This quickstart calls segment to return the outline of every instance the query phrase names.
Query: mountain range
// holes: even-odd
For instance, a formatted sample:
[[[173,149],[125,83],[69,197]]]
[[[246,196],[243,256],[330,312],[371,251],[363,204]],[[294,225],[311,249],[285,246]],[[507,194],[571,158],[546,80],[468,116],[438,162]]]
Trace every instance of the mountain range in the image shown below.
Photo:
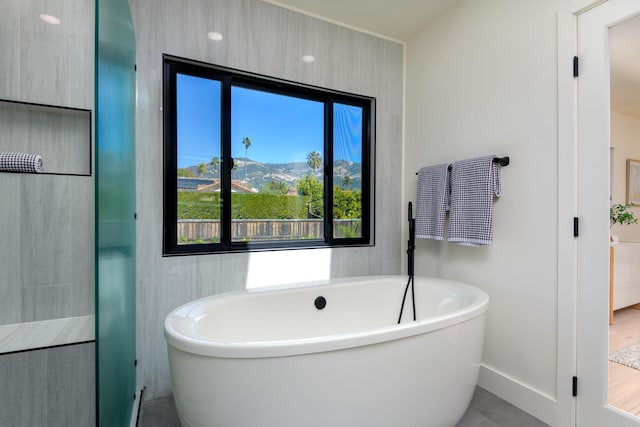
[[[259,190],[272,180],[279,182],[283,182],[290,188],[295,188],[297,182],[302,176],[311,173],[311,169],[306,162],[276,163],[262,163],[246,158],[234,158],[236,168],[232,173],[232,178],[238,180],[249,183],[250,187]],[[352,179],[350,188],[361,188],[361,164],[339,160],[334,163],[334,185],[341,185],[344,177],[348,176]],[[194,165],[184,168],[192,173],[194,177],[209,178],[218,178],[220,171],[219,164],[215,169],[210,164],[206,166],[206,172],[202,174],[198,174],[198,166]],[[322,180],[322,170],[316,170],[313,174],[320,180]]]

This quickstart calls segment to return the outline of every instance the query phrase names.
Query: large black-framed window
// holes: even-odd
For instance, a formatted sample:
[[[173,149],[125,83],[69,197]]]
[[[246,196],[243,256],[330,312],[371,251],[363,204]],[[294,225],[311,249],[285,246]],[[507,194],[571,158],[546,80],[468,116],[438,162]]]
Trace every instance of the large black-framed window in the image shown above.
[[[335,91],[166,55],[163,59],[164,179],[164,224],[163,251],[165,255],[172,255],[320,247],[373,245],[375,98]]]

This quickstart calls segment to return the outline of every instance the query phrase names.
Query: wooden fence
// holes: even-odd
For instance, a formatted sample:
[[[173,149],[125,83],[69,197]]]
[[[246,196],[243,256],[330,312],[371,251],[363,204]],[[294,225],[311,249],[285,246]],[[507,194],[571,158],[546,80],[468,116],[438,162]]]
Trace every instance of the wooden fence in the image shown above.
[[[232,220],[232,236],[235,241],[294,240],[324,238],[324,219],[287,219],[283,220],[269,219],[258,219],[256,220]],[[220,231],[220,225],[219,220],[178,220],[178,243],[187,243],[202,242],[206,243],[219,241]],[[361,220],[353,220],[335,220],[334,224],[336,237],[354,237],[348,233],[359,233]]]

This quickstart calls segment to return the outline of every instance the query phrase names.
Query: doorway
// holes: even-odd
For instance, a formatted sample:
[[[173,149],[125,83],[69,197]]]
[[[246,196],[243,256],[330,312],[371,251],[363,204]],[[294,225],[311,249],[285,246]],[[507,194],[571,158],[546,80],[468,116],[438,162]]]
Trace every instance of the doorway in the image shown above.
[[[579,236],[576,242],[577,264],[576,314],[577,330],[577,375],[580,385],[576,403],[576,424],[588,426],[616,426],[623,427],[640,425],[640,419],[609,404],[607,384],[608,380],[609,296],[609,261],[610,257],[608,215],[610,192],[610,139],[611,117],[609,44],[612,30],[617,25],[627,21],[640,13],[640,3],[633,0],[611,0],[577,16],[577,50],[580,63],[580,72],[577,81],[577,144],[576,148],[577,166],[576,205],[581,226]],[[620,154],[616,146],[616,155]]]
[[[622,215],[622,223],[617,223],[611,227],[612,241],[610,245],[610,311],[608,379],[608,401],[610,405],[636,416],[640,415],[640,335],[640,224]],[[634,171],[640,167],[640,17],[636,16],[612,26],[608,31],[609,39],[610,75],[610,94],[611,194],[611,204],[615,213],[622,209],[638,218],[640,211],[638,196],[635,187]]]

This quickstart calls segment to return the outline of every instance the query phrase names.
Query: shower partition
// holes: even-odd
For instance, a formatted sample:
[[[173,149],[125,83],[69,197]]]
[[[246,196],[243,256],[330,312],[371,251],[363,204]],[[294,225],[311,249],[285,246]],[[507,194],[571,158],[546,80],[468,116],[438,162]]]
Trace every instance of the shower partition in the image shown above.
[[[96,4],[96,123],[95,192],[96,208],[96,356],[97,426],[128,426],[131,421],[136,389],[135,320],[135,68],[135,38],[128,0],[98,0]]]

